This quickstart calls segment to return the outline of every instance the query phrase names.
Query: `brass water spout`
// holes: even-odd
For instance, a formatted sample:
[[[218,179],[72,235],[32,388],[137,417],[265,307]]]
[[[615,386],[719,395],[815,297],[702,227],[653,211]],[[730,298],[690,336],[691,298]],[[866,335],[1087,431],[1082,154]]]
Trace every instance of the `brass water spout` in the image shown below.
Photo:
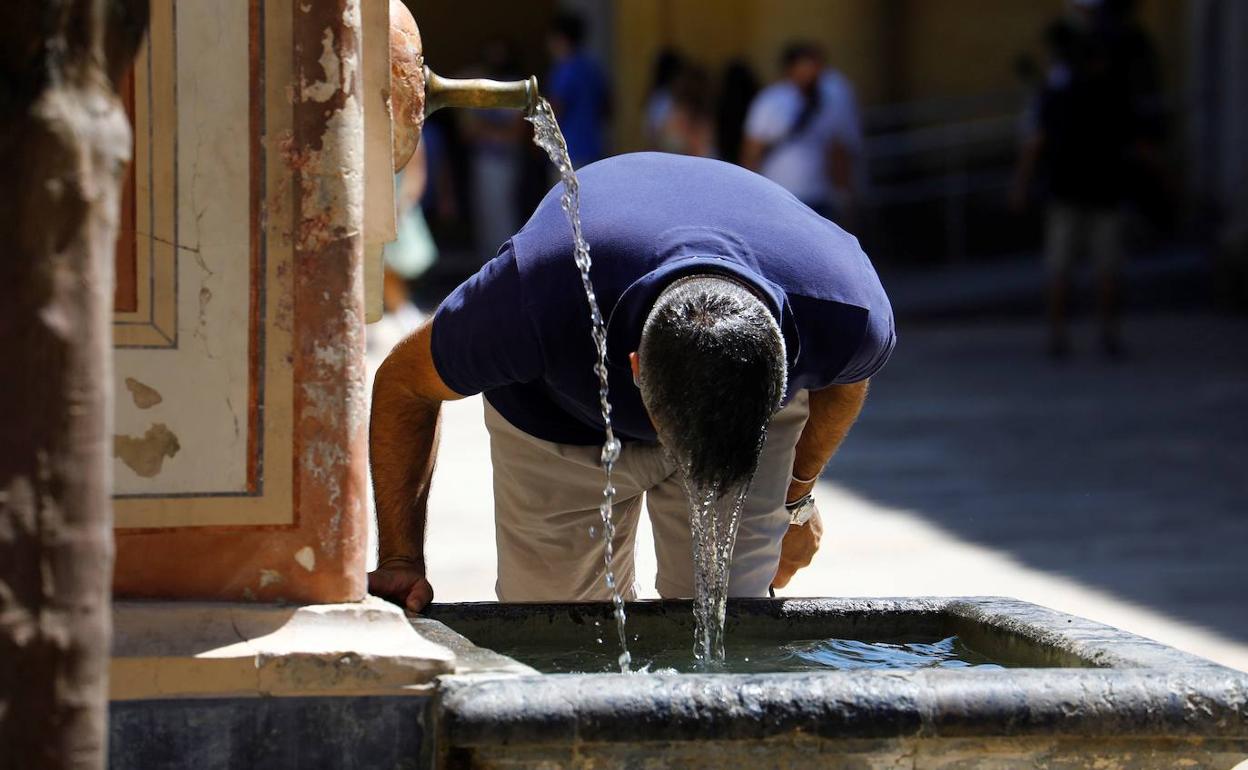
[[[424,69],[425,83],[424,117],[444,107],[478,108],[482,109],[501,108],[523,110],[527,116],[535,111],[538,100],[538,88],[536,76],[518,81],[498,81],[480,78],[466,79],[445,78],[434,73],[426,65]]]

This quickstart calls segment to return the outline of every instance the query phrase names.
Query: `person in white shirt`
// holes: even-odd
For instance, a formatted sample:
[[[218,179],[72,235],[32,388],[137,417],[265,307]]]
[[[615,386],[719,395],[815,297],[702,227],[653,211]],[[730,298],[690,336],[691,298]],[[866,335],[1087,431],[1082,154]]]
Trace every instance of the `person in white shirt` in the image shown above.
[[[822,51],[811,43],[795,43],[786,48],[781,59],[783,78],[762,91],[751,105],[746,121],[741,163],[783,186],[804,203],[828,217],[844,218],[852,204],[857,179],[861,172],[862,135],[853,88],[843,75],[825,67]]]

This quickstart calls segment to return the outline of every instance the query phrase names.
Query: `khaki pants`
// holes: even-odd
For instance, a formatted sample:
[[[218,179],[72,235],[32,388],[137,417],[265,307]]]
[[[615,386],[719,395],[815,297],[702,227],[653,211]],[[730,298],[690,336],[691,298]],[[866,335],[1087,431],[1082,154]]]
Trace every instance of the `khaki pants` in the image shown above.
[[[599,462],[600,448],[558,444],[537,439],[509,424],[487,401],[484,416],[491,443],[498,565],[497,597],[502,601],[581,601],[610,599],[603,575],[602,525],[599,510],[604,479]],[[675,469],[658,444],[625,443],[613,473],[615,538],[613,568],[616,580],[626,598],[635,598],[634,540],[644,498],[653,528],[658,569],[655,588],[664,599],[693,596],[692,548],[687,497]],[[782,539],[789,524],[784,505],[797,442],[808,416],[808,394],[803,390],[773,418],[743,511],[730,569],[729,596],[765,597],[778,564]]]

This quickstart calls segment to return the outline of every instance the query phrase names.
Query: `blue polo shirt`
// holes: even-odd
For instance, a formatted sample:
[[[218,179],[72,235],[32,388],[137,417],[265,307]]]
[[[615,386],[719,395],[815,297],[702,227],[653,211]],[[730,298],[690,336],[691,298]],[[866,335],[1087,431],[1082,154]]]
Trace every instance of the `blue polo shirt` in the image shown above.
[[[789,372],[787,401],[796,391],[866,380],[883,366],[896,343],[892,309],[872,265],[855,238],[812,211],[780,186],[754,173],[721,161],[658,153],[637,153],[610,158],[580,169],[581,216],[593,264],[591,275],[600,309],[608,322],[608,364],[613,426],[623,441],[656,441],[656,435],[632,379],[628,356],[638,348],[642,326],[658,293],[675,279],[693,274],[721,273],[755,286],[778,321],[785,340]],[[570,229],[558,200],[562,187],[557,185],[496,257],[445,299],[433,318],[432,359],[446,386],[465,396],[481,392],[507,421],[539,439],[590,446],[603,440],[589,311],[575,264]]]

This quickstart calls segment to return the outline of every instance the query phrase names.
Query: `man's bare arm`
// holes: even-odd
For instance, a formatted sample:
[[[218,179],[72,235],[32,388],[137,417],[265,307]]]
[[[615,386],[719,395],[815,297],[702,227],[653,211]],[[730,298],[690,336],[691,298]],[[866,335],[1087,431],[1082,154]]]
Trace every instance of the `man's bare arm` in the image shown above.
[[[434,367],[431,351],[432,320],[396,346],[378,370],[374,383],[369,435],[371,467],[378,520],[380,552],[378,569],[369,575],[369,591],[419,612],[433,597],[426,576],[424,539],[428,493],[436,456],[440,407],[443,401],[463,398],[444,384]]]
[[[862,409],[868,390],[868,381],[845,385],[834,385],[809,393],[809,417],[797,444],[793,472],[794,479],[790,484],[787,501],[794,501],[807,493],[814,487],[814,481],[800,483],[795,479],[810,480],[817,478],[847,435]]]
[[[832,386],[809,393],[809,417],[797,444],[794,464],[786,502],[796,501],[811,492],[818,476],[844,439],[861,411],[868,389],[868,381],[853,384]],[[821,519],[816,509],[805,525],[790,525],[783,539],[779,563],[772,584],[773,588],[785,587],[797,571],[809,565],[818,549],[823,529]]]

